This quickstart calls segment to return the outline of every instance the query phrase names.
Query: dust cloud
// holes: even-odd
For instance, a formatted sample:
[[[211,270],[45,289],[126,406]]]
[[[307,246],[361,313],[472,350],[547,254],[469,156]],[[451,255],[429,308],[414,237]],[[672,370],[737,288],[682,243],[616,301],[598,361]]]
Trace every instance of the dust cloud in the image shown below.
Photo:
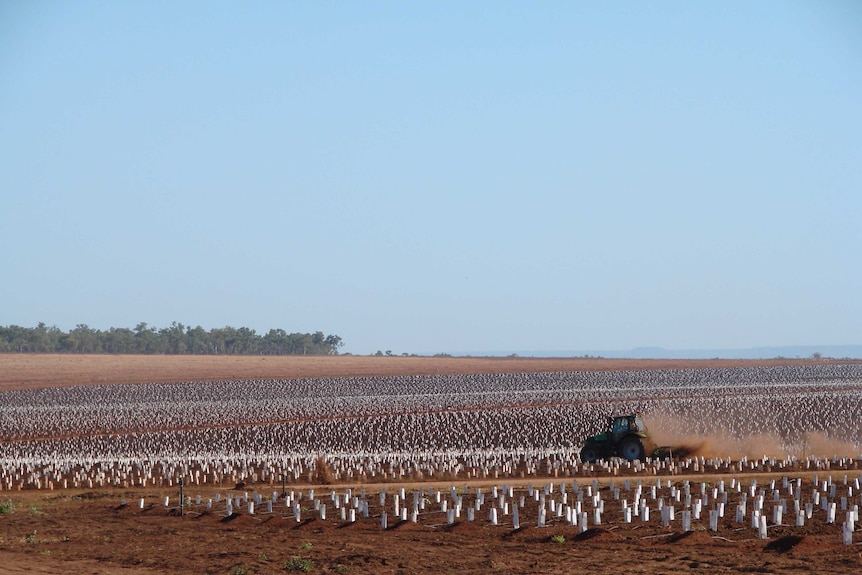
[[[841,456],[858,457],[860,454],[860,449],[852,443],[836,439],[819,432],[811,432],[804,435],[803,440],[803,455],[828,456],[834,455]]]
[[[700,457],[760,458],[765,456],[776,457],[794,456],[803,458],[808,456],[827,457],[860,457],[862,453],[859,446],[851,442],[840,440],[821,432],[807,432],[792,440],[786,440],[777,434],[758,434],[736,438],[727,431],[720,431],[704,436],[684,432],[687,423],[679,419],[657,415],[644,419],[656,446],[670,448],[672,456],[679,458]]]

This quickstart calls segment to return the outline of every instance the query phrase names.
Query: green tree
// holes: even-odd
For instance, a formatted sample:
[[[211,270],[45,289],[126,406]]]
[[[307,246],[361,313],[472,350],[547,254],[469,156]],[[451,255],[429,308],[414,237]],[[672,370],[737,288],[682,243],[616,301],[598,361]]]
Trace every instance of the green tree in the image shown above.
[[[343,344],[341,337],[334,335],[329,335],[325,338],[325,342],[328,347],[327,353],[331,355],[338,355],[338,350]]]
[[[102,333],[102,350],[108,353],[127,354],[135,353],[135,333],[131,330],[127,328],[112,328]]]
[[[284,329],[270,329],[264,337],[263,336],[265,353],[275,355],[288,354],[288,335]]]
[[[73,337],[75,347],[74,351],[81,353],[98,353],[102,351],[100,343],[100,331],[91,329],[87,324],[77,324],[75,328],[70,333]]]
[[[172,322],[170,326],[158,330],[141,321],[134,329],[112,327],[105,331],[90,328],[87,324],[79,324],[66,334],[55,326],[49,327],[41,321],[34,329],[15,325],[0,326],[0,352],[63,353],[222,354],[269,354],[336,355],[343,342],[338,335],[326,335],[320,331],[312,333],[288,333],[282,329],[272,329],[264,336],[258,335],[255,330],[245,327],[236,328],[229,326],[214,328],[207,332],[200,326],[192,328],[178,322]]]
[[[159,330],[159,334],[161,341],[160,347],[168,354],[185,354],[187,347],[187,340],[185,332],[185,326],[181,323],[174,321],[169,327]]]
[[[195,328],[187,328],[186,335],[186,346],[187,352],[198,355],[208,353],[209,345],[209,336],[205,330],[200,326],[196,326]]]
[[[149,354],[161,353],[161,342],[155,327],[150,328],[147,323],[141,322],[134,328],[135,336],[135,348],[138,353]]]

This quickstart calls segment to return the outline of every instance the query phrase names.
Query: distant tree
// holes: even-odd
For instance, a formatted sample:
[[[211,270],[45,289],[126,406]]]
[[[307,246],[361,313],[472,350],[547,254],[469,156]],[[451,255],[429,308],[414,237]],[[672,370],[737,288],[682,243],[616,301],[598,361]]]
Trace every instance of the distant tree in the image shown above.
[[[282,329],[270,329],[263,338],[263,348],[267,354],[276,355],[286,354],[288,349],[288,335],[286,331]]]
[[[90,328],[87,324],[79,324],[67,333],[40,322],[34,329],[15,325],[0,326],[0,352],[65,353],[208,354],[266,354],[281,355],[296,354],[319,355],[337,355],[343,339],[336,335],[326,335],[322,332],[288,334],[284,329],[272,329],[264,336],[258,335],[253,328],[228,326],[212,329],[208,332],[200,326],[191,328],[175,321],[167,327],[158,329],[143,322],[138,323],[134,329],[112,327],[105,331]]]
[[[214,354],[220,354],[227,353],[227,346],[225,330],[220,328],[214,328],[209,331],[208,337],[209,347],[209,353]]]
[[[55,348],[59,335],[56,327],[48,328],[45,323],[39,322],[36,328],[29,331],[29,351],[36,352],[45,352]]]
[[[22,353],[26,351],[34,351],[30,349],[30,339],[27,328],[15,325],[12,325],[5,329],[6,345],[7,351]]]
[[[255,330],[244,327],[237,328],[237,353],[248,355],[257,354],[260,352],[259,339],[256,334]]]
[[[338,349],[343,345],[341,337],[334,335],[328,335],[325,339],[325,343],[328,348],[328,354],[333,355],[338,355]]]
[[[100,332],[92,329],[86,324],[79,324],[70,332],[74,337],[75,351],[79,353],[98,353],[102,351],[99,340]]]
[[[105,332],[102,332],[102,350],[109,353],[124,354],[135,353],[135,334],[132,330],[125,328],[111,328]]]
[[[165,353],[172,354],[182,354],[186,353],[187,345],[187,339],[185,333],[185,328],[182,323],[172,322],[170,326],[162,329],[158,331],[161,341],[161,346]]]
[[[194,328],[187,327],[186,334],[186,347],[187,353],[195,354],[197,355],[209,353],[209,336],[205,330],[199,325]]]
[[[151,354],[162,353],[162,343],[157,332],[156,328],[150,328],[147,323],[141,321],[134,329],[135,347],[136,353]]]

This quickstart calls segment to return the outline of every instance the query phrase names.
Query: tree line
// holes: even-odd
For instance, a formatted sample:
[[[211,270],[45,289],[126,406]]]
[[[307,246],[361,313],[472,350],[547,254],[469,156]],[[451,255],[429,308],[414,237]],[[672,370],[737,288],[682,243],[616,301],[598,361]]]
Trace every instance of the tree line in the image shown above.
[[[210,354],[245,355],[337,355],[339,347],[344,344],[338,335],[325,335],[321,332],[309,333],[288,333],[282,329],[271,329],[264,335],[257,334],[255,330],[244,327],[236,328],[229,326],[207,330],[199,326],[193,327],[174,322],[169,327],[157,328],[142,322],[133,329],[124,328],[94,329],[85,324],[80,324],[66,333],[55,326],[48,327],[43,322],[32,328],[13,325],[0,327],[0,352],[37,353],[77,353],[205,355]]]

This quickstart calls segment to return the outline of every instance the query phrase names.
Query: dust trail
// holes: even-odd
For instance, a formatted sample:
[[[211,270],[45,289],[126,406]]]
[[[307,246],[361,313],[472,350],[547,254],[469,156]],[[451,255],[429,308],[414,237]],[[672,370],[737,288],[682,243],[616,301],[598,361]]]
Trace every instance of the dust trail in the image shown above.
[[[802,440],[801,455],[805,456],[809,455],[820,456],[856,457],[860,457],[860,450],[858,446],[849,442],[830,437],[824,433],[816,432],[810,432],[803,435]]]
[[[727,432],[719,430],[708,435],[696,435],[683,431],[687,428],[694,428],[685,421],[676,418],[659,415],[654,415],[645,420],[656,445],[670,447],[674,457],[682,458],[693,457],[728,457],[737,459],[742,457],[757,458],[766,456],[777,457],[793,456],[800,457],[814,456],[823,457],[860,457],[862,451],[858,445],[831,437],[827,433],[817,432],[808,432],[801,435],[799,439],[791,441],[783,438],[777,434],[758,434],[742,437],[735,437]]]

